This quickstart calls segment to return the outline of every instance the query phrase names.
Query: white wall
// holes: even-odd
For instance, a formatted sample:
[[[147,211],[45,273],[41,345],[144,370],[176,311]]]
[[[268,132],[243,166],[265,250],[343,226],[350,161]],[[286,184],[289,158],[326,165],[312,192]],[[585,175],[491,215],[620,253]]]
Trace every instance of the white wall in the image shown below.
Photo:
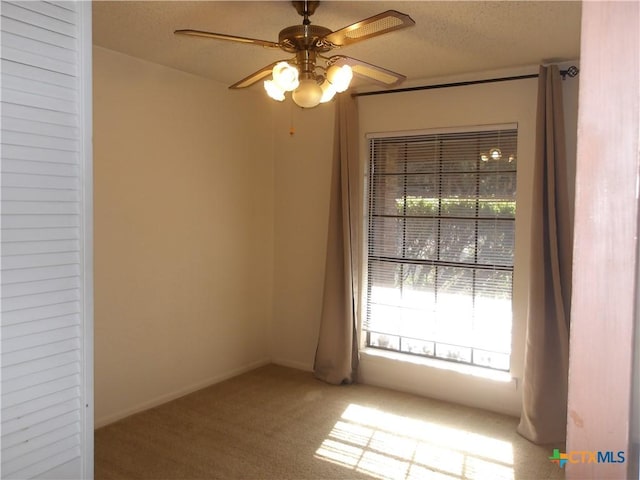
[[[333,144],[334,109],[332,103],[309,110],[303,110],[292,106],[289,101],[274,106],[275,222],[274,310],[271,333],[272,343],[271,354],[274,362],[301,369],[311,370],[315,353],[322,303],[329,206],[329,197]],[[289,134],[291,125],[296,129],[293,135]]]
[[[95,413],[97,426],[270,361],[268,335],[271,310],[273,266],[273,152],[269,104],[258,92],[229,92],[224,85],[98,47],[94,47],[95,266]]]

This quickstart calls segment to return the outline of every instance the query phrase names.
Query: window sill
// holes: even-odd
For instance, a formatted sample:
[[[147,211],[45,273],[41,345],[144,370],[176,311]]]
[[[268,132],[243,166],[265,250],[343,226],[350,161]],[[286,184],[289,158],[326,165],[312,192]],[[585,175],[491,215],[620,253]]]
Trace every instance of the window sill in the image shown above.
[[[360,358],[384,359],[415,364],[427,367],[450,371],[465,375],[484,378],[490,380],[506,383],[512,382],[517,389],[517,379],[513,377],[510,372],[498,371],[476,366],[457,363],[449,361],[412,355],[404,354],[399,352],[370,348],[364,348],[360,350]]]

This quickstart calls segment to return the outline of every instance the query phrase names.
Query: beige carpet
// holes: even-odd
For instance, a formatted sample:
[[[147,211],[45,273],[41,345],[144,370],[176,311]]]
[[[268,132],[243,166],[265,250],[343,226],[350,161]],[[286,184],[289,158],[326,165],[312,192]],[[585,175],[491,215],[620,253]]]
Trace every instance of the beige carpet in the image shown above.
[[[515,433],[517,419],[365,385],[331,386],[317,380],[310,373],[273,365],[269,365],[102,428],[95,432],[95,479],[112,479],[412,479],[462,480],[467,479],[563,479],[565,472],[548,460],[553,447],[537,447]]]

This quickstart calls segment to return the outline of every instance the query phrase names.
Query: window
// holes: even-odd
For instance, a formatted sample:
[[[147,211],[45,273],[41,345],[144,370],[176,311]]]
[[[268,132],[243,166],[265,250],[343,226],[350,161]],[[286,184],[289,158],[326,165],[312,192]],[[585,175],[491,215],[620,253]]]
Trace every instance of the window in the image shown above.
[[[502,370],[509,370],[511,345],[512,291],[516,198],[517,131],[514,125],[488,128],[477,127],[474,131],[415,134],[392,136],[375,135],[369,138],[367,282],[366,315],[363,325],[366,346],[431,357]]]

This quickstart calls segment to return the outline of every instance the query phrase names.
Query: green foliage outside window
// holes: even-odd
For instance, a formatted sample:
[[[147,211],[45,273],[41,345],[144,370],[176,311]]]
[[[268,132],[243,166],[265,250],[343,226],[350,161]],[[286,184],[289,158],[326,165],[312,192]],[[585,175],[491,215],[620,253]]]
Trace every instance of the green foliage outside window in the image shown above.
[[[479,216],[486,217],[515,217],[516,205],[515,200],[479,199],[457,198],[443,198],[443,199],[408,196],[405,198],[396,199],[397,214],[409,216],[433,216],[460,215],[467,211],[470,217],[475,214],[476,204]]]

